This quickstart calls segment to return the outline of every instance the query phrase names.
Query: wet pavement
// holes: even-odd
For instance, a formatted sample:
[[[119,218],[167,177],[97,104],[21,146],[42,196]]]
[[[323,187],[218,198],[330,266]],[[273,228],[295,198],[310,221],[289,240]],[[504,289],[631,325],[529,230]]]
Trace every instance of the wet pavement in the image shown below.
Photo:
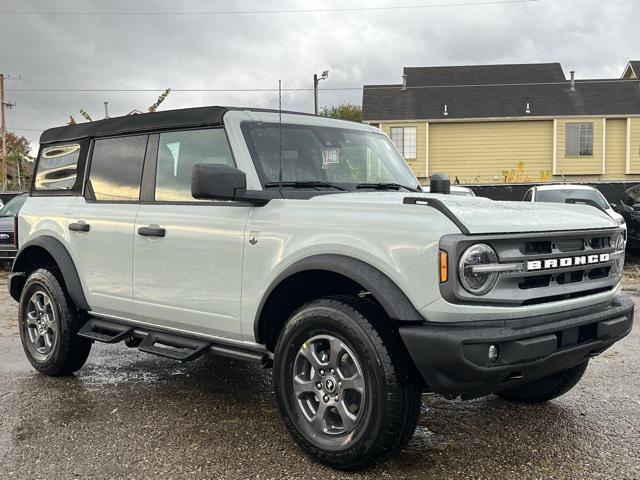
[[[425,394],[419,427],[408,448],[388,464],[366,472],[348,475],[316,464],[298,450],[279,419],[271,384],[270,371],[257,366],[214,357],[203,358],[183,365],[118,346],[95,345],[85,367],[73,377],[55,379],[34,373],[23,354],[16,326],[17,306],[6,294],[6,274],[0,273],[0,478],[34,479],[55,478],[137,479],[272,478],[335,479],[339,478],[438,479],[640,479],[640,329],[636,328],[631,335],[591,362],[581,383],[564,397],[544,405],[530,406],[509,403],[493,396],[473,401],[449,401]],[[640,267],[630,265],[624,288],[640,302]]]

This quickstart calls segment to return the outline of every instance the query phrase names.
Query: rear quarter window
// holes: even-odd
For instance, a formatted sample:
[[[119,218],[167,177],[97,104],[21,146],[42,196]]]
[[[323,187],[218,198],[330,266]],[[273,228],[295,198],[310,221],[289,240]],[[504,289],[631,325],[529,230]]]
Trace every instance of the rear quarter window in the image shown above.
[[[34,189],[37,191],[59,191],[72,190],[76,184],[78,164],[81,149],[81,145],[76,143],[51,146],[42,149],[34,177]]]

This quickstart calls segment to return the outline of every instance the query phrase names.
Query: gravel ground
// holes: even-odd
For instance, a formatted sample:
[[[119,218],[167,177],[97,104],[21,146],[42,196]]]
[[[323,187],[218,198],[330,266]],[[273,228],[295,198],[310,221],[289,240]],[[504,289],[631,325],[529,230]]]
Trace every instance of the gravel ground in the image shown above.
[[[96,344],[86,365],[75,377],[53,379],[35,373],[24,357],[16,328],[17,307],[6,292],[6,274],[0,273],[0,478],[37,479],[95,478],[100,479],[302,478],[475,479],[640,479],[640,329],[591,362],[583,381],[568,394],[545,405],[525,406],[505,402],[493,396],[472,401],[448,401],[436,396],[424,395],[420,425],[408,448],[387,465],[367,472],[349,475],[315,464],[296,448],[278,417],[269,370],[211,356],[184,365],[121,347]],[[640,302],[640,267],[629,263],[624,288]]]

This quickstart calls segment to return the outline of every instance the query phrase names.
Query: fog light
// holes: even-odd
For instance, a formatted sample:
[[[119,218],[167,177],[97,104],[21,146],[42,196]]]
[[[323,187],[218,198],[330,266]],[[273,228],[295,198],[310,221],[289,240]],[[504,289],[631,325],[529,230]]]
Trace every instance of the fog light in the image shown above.
[[[489,362],[494,363],[497,361],[500,353],[499,347],[496,345],[490,345],[488,351],[488,358]]]

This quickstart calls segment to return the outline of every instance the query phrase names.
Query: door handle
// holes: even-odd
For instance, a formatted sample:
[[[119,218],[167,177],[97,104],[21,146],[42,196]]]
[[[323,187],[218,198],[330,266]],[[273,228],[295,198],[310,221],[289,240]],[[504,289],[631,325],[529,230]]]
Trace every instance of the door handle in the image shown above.
[[[166,229],[159,227],[149,226],[147,227],[140,227],[138,230],[138,235],[150,237],[165,237],[166,233]]]
[[[90,224],[89,224],[82,222],[75,222],[68,225],[68,229],[71,231],[80,232],[89,232],[90,230]]]

